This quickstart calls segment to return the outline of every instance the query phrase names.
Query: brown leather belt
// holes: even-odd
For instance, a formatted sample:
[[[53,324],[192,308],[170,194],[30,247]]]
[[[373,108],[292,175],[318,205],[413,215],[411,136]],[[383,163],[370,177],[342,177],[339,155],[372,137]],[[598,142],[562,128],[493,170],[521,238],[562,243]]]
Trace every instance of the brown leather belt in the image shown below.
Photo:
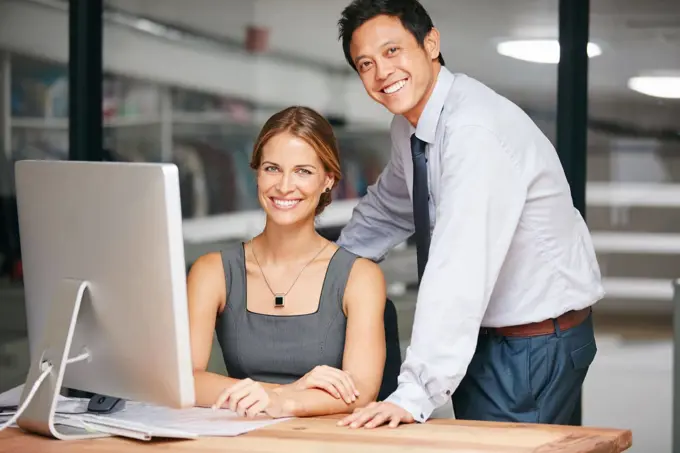
[[[562,315],[554,319],[550,319],[538,322],[521,325],[496,328],[482,328],[480,332],[483,334],[493,334],[501,336],[516,337],[523,337],[545,335],[555,333],[555,322],[561,331],[569,329],[577,326],[587,319],[591,311],[591,307],[579,310],[566,312]]]

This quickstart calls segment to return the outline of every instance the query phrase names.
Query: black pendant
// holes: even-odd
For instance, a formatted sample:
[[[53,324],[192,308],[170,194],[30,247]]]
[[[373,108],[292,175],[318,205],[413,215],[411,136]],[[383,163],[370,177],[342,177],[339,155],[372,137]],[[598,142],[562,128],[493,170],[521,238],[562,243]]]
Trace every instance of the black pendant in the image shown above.
[[[275,296],[275,307],[283,307],[284,305],[284,296],[280,295],[276,295],[278,296]]]

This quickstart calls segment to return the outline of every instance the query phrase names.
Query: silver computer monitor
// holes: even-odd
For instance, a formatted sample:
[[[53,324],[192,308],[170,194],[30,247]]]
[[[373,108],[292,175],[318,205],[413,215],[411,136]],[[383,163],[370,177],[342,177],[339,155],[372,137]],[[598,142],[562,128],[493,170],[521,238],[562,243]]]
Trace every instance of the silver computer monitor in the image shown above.
[[[53,426],[55,391],[68,388],[119,398],[181,408],[194,405],[194,387],[191,363],[182,222],[178,170],[174,164],[56,161],[21,161],[16,164],[16,187],[31,366],[22,397],[24,402],[34,386],[38,389],[17,423],[23,428],[66,439],[73,430]]]

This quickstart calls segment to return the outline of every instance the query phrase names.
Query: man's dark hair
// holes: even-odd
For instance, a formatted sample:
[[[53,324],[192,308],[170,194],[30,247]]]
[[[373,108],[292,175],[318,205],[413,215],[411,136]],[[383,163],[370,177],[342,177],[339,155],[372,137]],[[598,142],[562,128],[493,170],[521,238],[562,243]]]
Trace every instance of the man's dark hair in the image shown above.
[[[339,39],[341,39],[345,58],[352,68],[357,70],[350,54],[350,44],[354,31],[366,22],[377,16],[384,15],[399,18],[402,24],[415,38],[418,44],[423,48],[425,38],[434,26],[430,16],[422,5],[416,0],[353,0],[343,11],[338,23],[339,31]],[[438,59],[441,65],[446,65],[440,52]]]

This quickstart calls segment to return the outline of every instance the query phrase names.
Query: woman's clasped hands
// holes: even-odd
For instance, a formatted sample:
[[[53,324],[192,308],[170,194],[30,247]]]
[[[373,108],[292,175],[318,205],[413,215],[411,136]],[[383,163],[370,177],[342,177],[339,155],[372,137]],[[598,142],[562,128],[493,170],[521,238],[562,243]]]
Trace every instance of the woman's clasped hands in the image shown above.
[[[252,418],[263,414],[273,418],[294,417],[298,402],[296,397],[306,390],[317,389],[325,392],[337,399],[341,399],[348,405],[353,404],[357,399],[359,392],[353,380],[348,372],[331,367],[323,365],[314,368],[297,381],[271,388],[267,388],[260,383],[247,378],[227,388],[219,395],[212,408],[217,409],[221,408],[230,410],[245,418]]]
[[[317,366],[297,381],[289,385],[295,390],[300,391],[310,389],[317,389],[325,391],[337,399],[341,399],[349,405],[355,402],[359,394],[354,382],[349,372],[323,365],[324,366]]]

